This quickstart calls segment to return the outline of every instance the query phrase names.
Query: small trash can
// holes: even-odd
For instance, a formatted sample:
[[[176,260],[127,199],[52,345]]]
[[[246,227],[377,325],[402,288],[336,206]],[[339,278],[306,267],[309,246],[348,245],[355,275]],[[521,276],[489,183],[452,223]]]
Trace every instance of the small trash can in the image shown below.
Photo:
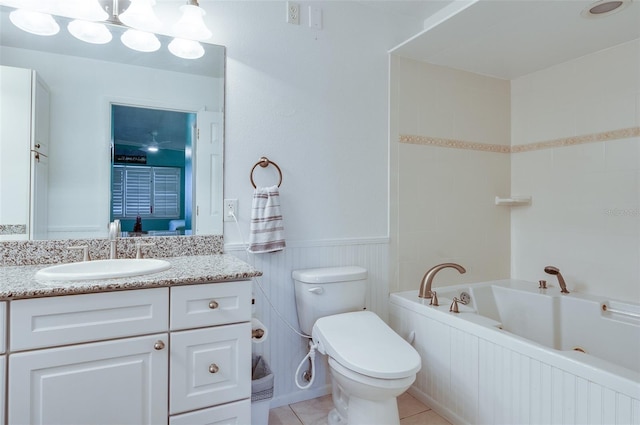
[[[265,359],[261,356],[253,354],[252,359],[252,382],[251,407],[252,425],[268,425],[270,401],[273,396],[274,377]]]

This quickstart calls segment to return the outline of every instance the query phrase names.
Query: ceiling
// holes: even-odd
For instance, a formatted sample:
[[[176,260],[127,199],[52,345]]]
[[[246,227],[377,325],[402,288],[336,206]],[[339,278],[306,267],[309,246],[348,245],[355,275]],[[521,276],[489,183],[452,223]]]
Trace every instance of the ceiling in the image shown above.
[[[596,2],[591,0],[494,0],[435,2],[427,0],[423,2],[383,1],[378,6],[404,14],[429,12],[425,16],[425,29],[416,36],[391,50],[393,54],[409,58],[508,80],[524,75],[632,40],[640,38],[640,0],[633,0],[623,11],[598,18],[585,18],[581,16],[582,9]],[[432,8],[425,8],[425,3]]]

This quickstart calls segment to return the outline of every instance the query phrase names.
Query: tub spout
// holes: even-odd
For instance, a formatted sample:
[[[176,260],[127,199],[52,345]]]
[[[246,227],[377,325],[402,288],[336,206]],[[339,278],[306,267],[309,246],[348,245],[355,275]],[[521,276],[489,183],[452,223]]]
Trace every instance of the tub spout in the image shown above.
[[[561,293],[566,294],[570,293],[569,292],[566,287],[566,285],[565,281],[558,268],[553,266],[548,266],[544,268],[544,270],[547,274],[556,275],[561,289]]]
[[[441,270],[445,268],[454,268],[462,274],[466,272],[466,269],[460,265],[455,263],[443,263],[433,267],[426,272],[421,281],[418,297],[423,298],[432,298],[433,294],[432,290],[431,290],[434,277]]]

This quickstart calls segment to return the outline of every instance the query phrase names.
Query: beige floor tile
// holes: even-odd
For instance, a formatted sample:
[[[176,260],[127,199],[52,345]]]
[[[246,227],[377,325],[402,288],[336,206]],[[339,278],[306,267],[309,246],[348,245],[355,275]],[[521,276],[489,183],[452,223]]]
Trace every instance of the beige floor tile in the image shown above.
[[[289,405],[304,425],[327,425],[327,417],[329,412],[333,407],[333,403],[331,395],[326,395],[321,397]]]
[[[281,406],[281,407],[270,409],[269,412],[268,425],[303,425],[293,411],[289,406]]]
[[[440,416],[433,410],[429,410],[424,412],[408,417],[401,419],[400,424],[403,425],[451,425],[450,423]]]
[[[419,413],[429,410],[429,408],[421,402],[409,394],[410,393],[405,392],[398,397],[398,405],[399,415],[400,419],[418,414]]]

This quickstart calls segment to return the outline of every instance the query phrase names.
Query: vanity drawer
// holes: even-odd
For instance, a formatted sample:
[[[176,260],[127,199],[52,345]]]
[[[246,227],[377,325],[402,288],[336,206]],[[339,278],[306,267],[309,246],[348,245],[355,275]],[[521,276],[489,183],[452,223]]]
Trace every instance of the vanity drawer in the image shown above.
[[[171,287],[171,303],[170,330],[186,329],[249,321],[251,317],[251,294],[252,288],[251,281],[242,281],[238,282],[230,282]]]
[[[159,332],[166,332],[168,321],[168,287],[138,290],[30,299],[13,301],[10,310],[10,347],[12,351],[93,341]]]
[[[251,324],[248,322],[236,324],[171,333],[170,350],[170,373],[169,406],[170,414],[180,413],[247,398],[251,396]]]

